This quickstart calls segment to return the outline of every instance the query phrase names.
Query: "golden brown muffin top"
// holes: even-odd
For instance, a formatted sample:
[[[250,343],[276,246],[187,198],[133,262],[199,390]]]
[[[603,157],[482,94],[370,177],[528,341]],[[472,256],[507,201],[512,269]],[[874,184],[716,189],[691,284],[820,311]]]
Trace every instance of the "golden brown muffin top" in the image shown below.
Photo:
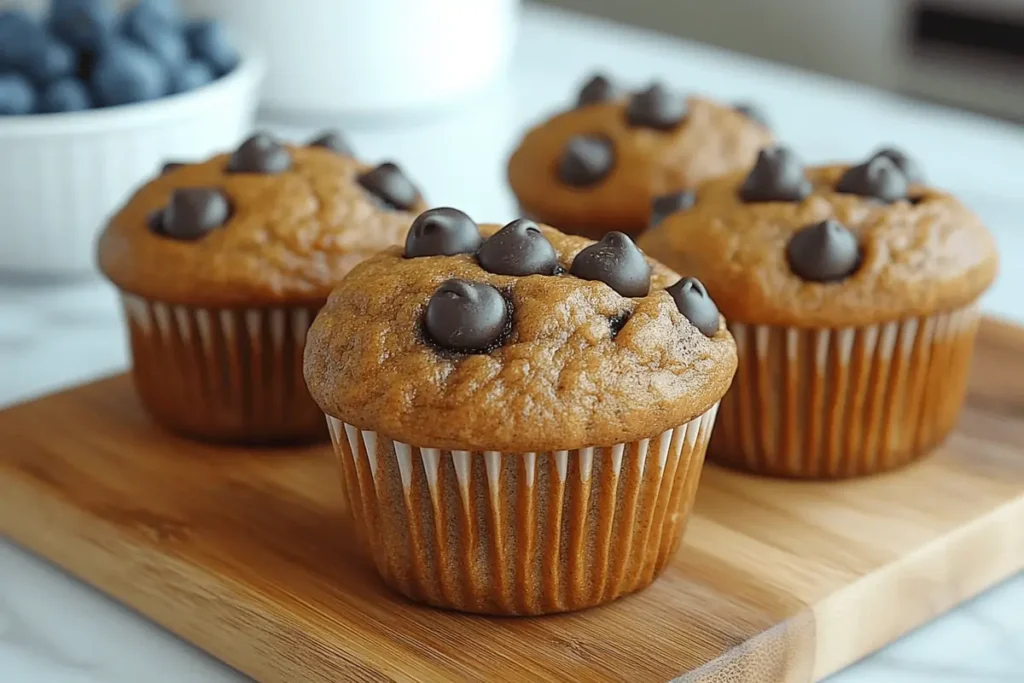
[[[309,146],[284,145],[263,134],[257,134],[232,154],[221,154],[199,164],[172,165],[161,175],[142,186],[109,222],[98,243],[99,269],[122,290],[147,298],[174,304],[221,307],[311,303],[325,300],[333,286],[357,263],[387,246],[401,243],[412,217],[426,207],[416,188],[390,163],[373,168],[350,156],[337,137],[328,136]],[[414,198],[408,212],[387,205],[381,194],[403,190]],[[168,234],[161,221],[173,203],[175,234]]]
[[[613,85],[599,97],[585,97],[599,77],[595,77],[581,92],[581,106],[559,114],[528,131],[508,161],[508,181],[524,212],[563,230],[597,239],[609,230],[620,230],[635,236],[647,228],[653,199],[668,192],[694,188],[705,179],[752,166],[758,151],[773,140],[771,130],[740,110],[698,97],[686,98],[656,87],[624,97]],[[592,182],[587,182],[587,173],[575,174],[575,184],[563,178],[563,164],[571,171],[589,171]]]
[[[702,279],[727,319],[752,324],[831,328],[877,323],[954,309],[974,301],[994,280],[999,263],[994,240],[976,216],[951,195],[925,185],[915,163],[897,150],[884,150],[860,165],[831,165],[805,168],[786,148],[770,148],[749,175],[740,171],[702,184],[692,208],[673,214],[639,239],[641,247],[675,269]],[[743,201],[744,191],[752,196],[790,193],[789,200]],[[805,189],[793,193],[802,182]]]
[[[731,382],[737,362],[735,344],[718,313],[699,284],[678,299],[665,289],[680,279],[675,273],[642,255],[625,235],[614,233],[599,244],[520,219],[507,226],[480,225],[479,232],[487,241],[463,239],[453,255],[404,256],[402,248],[391,248],[357,266],[341,282],[311,328],[306,344],[304,374],[312,396],[327,414],[364,429],[419,447],[516,452],[546,451],[610,445],[653,436],[702,414],[723,396]],[[636,287],[638,270],[648,279],[632,296],[622,296],[605,281],[584,278],[602,276],[620,289]],[[465,303],[469,288],[481,295],[481,309],[451,309]],[[520,276],[491,273],[482,266],[508,273],[527,262],[529,271],[555,273]],[[408,246],[422,233],[423,216],[413,225]],[[506,317],[487,330],[486,316],[497,311]],[[683,308],[705,323],[702,331],[679,311]],[[460,342],[478,347],[468,352],[453,349]],[[409,253],[439,253],[431,246]],[[496,306],[483,305],[495,296]]]

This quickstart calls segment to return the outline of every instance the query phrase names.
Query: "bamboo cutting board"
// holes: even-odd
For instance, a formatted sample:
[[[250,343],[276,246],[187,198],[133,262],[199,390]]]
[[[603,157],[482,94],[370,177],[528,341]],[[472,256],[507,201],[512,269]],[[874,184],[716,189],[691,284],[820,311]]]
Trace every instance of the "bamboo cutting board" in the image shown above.
[[[985,320],[972,376],[970,397],[958,430],[933,458],[903,471],[860,481],[830,484],[761,480],[708,467],[682,551],[650,589],[603,608],[551,618],[490,619],[415,607],[387,591],[359,554],[340,514],[337,480],[328,447],[286,451],[222,449],[177,439],[155,428],[140,410],[127,377],[108,379],[0,412],[0,532],[51,560],[258,680],[279,683],[396,680],[588,680],[803,683],[824,677],[998,581],[1024,569],[1024,329]]]

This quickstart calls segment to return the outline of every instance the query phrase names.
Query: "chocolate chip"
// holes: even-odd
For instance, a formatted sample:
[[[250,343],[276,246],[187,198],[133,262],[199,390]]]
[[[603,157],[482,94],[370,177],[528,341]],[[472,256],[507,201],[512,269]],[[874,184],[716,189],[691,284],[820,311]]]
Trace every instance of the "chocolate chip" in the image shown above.
[[[464,253],[473,253],[480,247],[481,239],[478,225],[464,212],[448,207],[429,209],[418,216],[414,221],[407,235],[405,246],[405,258],[445,255],[449,256]]]
[[[150,212],[147,216],[146,223],[150,231],[156,234],[163,235],[163,221],[164,209],[158,209]]]
[[[576,187],[583,187],[598,183],[610,173],[615,163],[615,151],[610,139],[602,135],[585,134],[571,137],[563,149],[558,165],[558,176],[565,184]]]
[[[629,320],[631,316],[630,312],[625,312],[608,318],[611,332],[611,338],[615,339],[620,331],[621,331]]]
[[[703,284],[697,279],[693,277],[684,277],[666,289],[675,302],[679,312],[707,337],[714,337],[720,327],[720,317],[718,308],[708,294]]]
[[[166,174],[172,171],[187,165],[183,162],[169,161],[164,163],[161,169],[161,175]]]
[[[844,279],[856,271],[860,264],[860,250],[856,236],[838,221],[831,219],[807,226],[794,233],[789,242],[786,251],[788,263],[793,273],[804,280],[816,282],[830,282]]]
[[[232,173],[278,174],[289,170],[292,166],[292,158],[290,152],[269,133],[259,132],[247,139],[231,156],[227,165],[227,172]]]
[[[762,110],[753,104],[743,102],[734,104],[733,109],[747,118],[765,128],[770,128],[770,123]]]
[[[905,153],[898,149],[890,147],[882,149],[876,152],[875,156],[884,156],[890,159],[903,173],[910,184],[920,184],[925,182],[924,174],[919,164]]]
[[[578,95],[577,102],[577,108],[599,103],[610,101],[617,99],[621,93],[607,77],[602,74],[594,74],[581,89]]]
[[[908,183],[907,178],[895,163],[886,156],[879,155],[872,158],[866,163],[851,167],[842,176],[836,186],[837,192],[857,195],[876,199],[888,203],[907,197]]]
[[[682,190],[657,197],[652,201],[650,220],[649,218],[649,227],[654,227],[670,215],[677,212],[688,210],[695,204],[696,196],[694,192],[687,190]]]
[[[644,90],[632,95],[626,107],[626,116],[628,124],[635,127],[643,127],[666,131],[674,129],[683,121],[687,112],[686,98],[670,91],[660,84],[656,83]]]
[[[375,198],[383,208],[404,211],[408,211],[412,209],[420,198],[420,192],[412,182],[408,179],[397,165],[391,162],[385,162],[357,177],[357,182]]]
[[[527,219],[518,219],[508,224],[485,241],[477,253],[478,264],[488,272],[501,275],[524,276],[537,274],[544,275],[554,275],[558,266],[557,254],[551,244],[534,222]]]
[[[508,304],[500,292],[491,285],[451,278],[440,285],[428,302],[424,319],[425,332],[428,338],[443,349],[467,353],[482,353],[494,348],[508,332],[511,317]]]
[[[619,232],[609,232],[600,241],[585,248],[577,254],[571,265],[570,273],[580,279],[602,281],[619,294],[626,297],[642,297],[648,294],[650,287],[651,268],[643,254],[626,234]]]
[[[216,188],[184,188],[174,191],[168,205],[149,225],[161,234],[178,240],[194,240],[202,237],[212,230],[225,224],[231,213],[230,203],[222,191]]]
[[[308,145],[314,147],[319,147],[328,149],[342,156],[350,157],[354,156],[353,151],[350,145],[343,135],[339,131],[330,130],[323,133],[318,137],[310,141]]]
[[[745,202],[758,202],[781,201],[787,202],[804,200],[810,193],[813,188],[805,176],[802,162],[792,150],[783,146],[772,146],[761,150],[755,163],[740,189],[740,198]]]

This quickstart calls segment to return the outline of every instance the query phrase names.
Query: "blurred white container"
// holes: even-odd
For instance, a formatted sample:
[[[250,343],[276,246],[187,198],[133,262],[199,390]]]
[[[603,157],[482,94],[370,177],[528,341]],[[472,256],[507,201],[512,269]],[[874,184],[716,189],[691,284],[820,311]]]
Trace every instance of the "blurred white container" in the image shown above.
[[[270,64],[263,92],[263,105],[271,111],[293,114],[329,115],[359,119],[412,113],[441,108],[492,83],[511,57],[520,0],[274,0],[183,0],[188,14],[213,16],[224,20],[244,39],[265,49]]]
[[[0,118],[0,271],[62,276],[80,275],[94,270],[94,241],[104,222],[139,184],[157,174],[165,161],[198,159],[233,146],[252,128],[259,88],[265,69],[263,57],[247,53],[240,67],[227,76],[192,92],[145,103],[82,112]]]

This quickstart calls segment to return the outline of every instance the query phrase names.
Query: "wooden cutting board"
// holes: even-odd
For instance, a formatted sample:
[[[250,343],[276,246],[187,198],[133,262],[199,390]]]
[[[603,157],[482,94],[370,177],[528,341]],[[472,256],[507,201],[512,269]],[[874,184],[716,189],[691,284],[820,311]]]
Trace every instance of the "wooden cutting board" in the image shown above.
[[[0,532],[49,559],[260,681],[287,683],[388,680],[588,680],[801,683],[820,679],[1024,567],[1024,329],[988,320],[983,324],[968,402],[959,429],[933,458],[903,471],[865,480],[833,484],[761,480],[708,467],[681,553],[652,588],[608,606],[576,614],[542,618],[492,619],[432,610],[407,603],[386,590],[359,554],[339,511],[339,488],[328,448],[285,450],[222,449],[181,440],[154,427],[138,406],[128,378],[115,377],[0,412]]]

